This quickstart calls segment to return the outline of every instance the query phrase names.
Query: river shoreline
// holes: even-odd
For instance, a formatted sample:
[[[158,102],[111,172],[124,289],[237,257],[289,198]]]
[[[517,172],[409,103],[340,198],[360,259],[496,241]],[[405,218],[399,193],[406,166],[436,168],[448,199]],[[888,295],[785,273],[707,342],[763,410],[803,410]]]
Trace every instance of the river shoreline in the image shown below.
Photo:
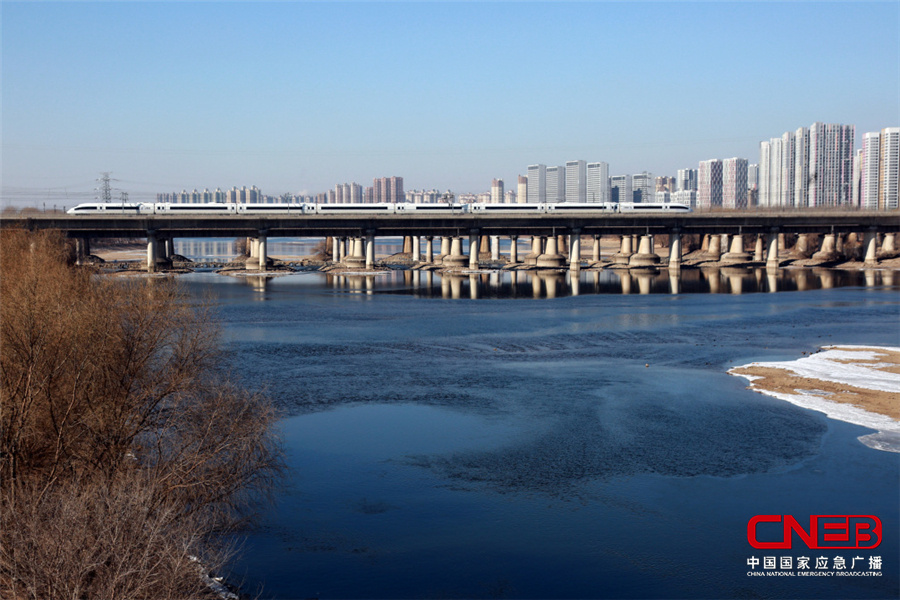
[[[862,443],[875,449],[900,453],[900,348],[875,346],[838,346],[824,346],[817,352],[793,361],[773,362],[756,362],[729,369],[727,373],[746,378],[750,383],[748,389],[786,401],[801,407],[822,412],[831,418],[875,429],[878,433],[866,435],[859,438]]]

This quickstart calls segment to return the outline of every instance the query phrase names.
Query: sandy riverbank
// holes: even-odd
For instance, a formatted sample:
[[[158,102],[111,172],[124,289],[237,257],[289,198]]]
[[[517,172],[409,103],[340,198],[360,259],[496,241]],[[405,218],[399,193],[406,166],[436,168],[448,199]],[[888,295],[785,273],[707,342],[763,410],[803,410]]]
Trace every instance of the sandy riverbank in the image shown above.
[[[878,430],[878,433],[860,437],[861,441],[868,446],[881,450],[900,452],[900,347],[826,346],[819,352],[793,361],[779,362],[759,362],[730,369],[728,373],[747,378],[750,382],[749,389],[787,401],[802,407],[823,412],[832,418]]]

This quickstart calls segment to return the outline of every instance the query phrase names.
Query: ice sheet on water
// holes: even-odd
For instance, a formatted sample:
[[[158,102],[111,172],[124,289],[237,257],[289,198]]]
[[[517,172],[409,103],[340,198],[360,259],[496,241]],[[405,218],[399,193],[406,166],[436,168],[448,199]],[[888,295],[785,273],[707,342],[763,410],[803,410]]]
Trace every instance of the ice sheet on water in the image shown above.
[[[885,352],[900,352],[900,348],[895,347],[827,346],[821,352],[792,361],[782,362],[756,362],[736,368],[761,367],[785,369],[805,378],[814,379],[882,392],[895,393],[900,402],[900,374],[881,370],[887,364],[882,361]],[[900,453],[900,422],[885,415],[877,414],[849,404],[832,401],[813,390],[797,390],[793,395],[755,387],[758,392],[786,401],[801,407],[822,412],[831,418],[875,429],[878,433],[859,437],[862,443],[875,449]],[[756,377],[734,373],[753,382]],[[858,361],[849,363],[839,361]]]

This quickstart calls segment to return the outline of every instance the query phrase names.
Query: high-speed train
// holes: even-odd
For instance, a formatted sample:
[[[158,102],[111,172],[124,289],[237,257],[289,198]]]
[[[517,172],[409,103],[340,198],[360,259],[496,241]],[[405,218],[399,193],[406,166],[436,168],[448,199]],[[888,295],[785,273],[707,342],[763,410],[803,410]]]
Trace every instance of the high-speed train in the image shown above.
[[[691,212],[690,206],[674,203],[578,203],[574,202],[525,204],[508,203],[432,204],[399,203],[349,204],[277,203],[269,204],[253,203],[249,204],[229,203],[176,203],[115,202],[79,204],[66,212],[72,215],[154,215],[197,214],[226,215],[314,215],[359,214],[566,214],[652,212]]]

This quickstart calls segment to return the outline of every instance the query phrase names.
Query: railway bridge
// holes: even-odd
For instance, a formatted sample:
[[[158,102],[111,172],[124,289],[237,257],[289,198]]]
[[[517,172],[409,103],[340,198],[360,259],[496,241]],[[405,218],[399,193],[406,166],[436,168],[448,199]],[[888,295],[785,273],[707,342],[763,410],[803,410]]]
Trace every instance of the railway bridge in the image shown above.
[[[578,269],[582,263],[581,242],[584,237],[593,238],[592,260],[599,261],[601,236],[620,236],[620,250],[612,257],[614,262],[631,267],[652,266],[664,262],[654,251],[653,236],[664,234],[669,237],[668,268],[680,268],[682,253],[682,236],[695,234],[708,236],[707,253],[715,260],[738,262],[765,260],[767,268],[778,268],[778,239],[780,234],[799,234],[801,245],[807,234],[821,234],[823,255],[839,251],[844,236],[854,233],[863,241],[866,263],[875,263],[879,237],[885,251],[894,251],[894,239],[900,228],[900,211],[810,210],[783,211],[754,210],[729,212],[577,214],[378,214],[302,215],[75,215],[43,214],[2,218],[2,229],[59,230],[75,240],[79,258],[90,253],[90,240],[101,238],[147,239],[147,269],[152,272],[172,256],[174,238],[245,237],[251,240],[249,268],[267,270],[267,239],[271,237],[332,238],[332,259],[353,268],[370,269],[374,267],[374,238],[381,236],[402,236],[408,240],[413,261],[425,263],[441,262],[444,266],[477,268],[482,237],[489,237],[492,258],[499,259],[499,239],[506,236],[512,240],[508,260],[512,263],[525,262],[541,267]],[[531,237],[531,252],[523,257],[518,256],[516,239]],[[462,240],[468,236],[470,254],[464,256]],[[754,240],[754,248],[744,248],[745,239]]]

